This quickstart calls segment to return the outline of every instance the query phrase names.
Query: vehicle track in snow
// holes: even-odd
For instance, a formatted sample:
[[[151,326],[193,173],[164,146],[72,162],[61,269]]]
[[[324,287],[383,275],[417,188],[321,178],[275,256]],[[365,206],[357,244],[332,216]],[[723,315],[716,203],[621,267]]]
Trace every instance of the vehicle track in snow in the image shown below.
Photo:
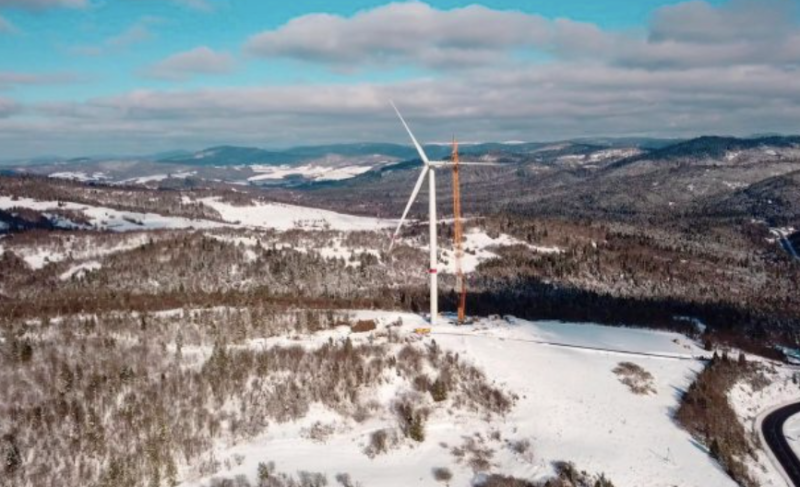
[[[459,336],[471,338],[476,338],[491,339],[499,341],[512,341],[530,343],[553,347],[574,349],[587,351],[598,352],[611,353],[632,356],[639,356],[674,360],[691,361],[706,361],[710,358],[703,356],[698,356],[670,354],[651,352],[645,352],[597,347],[534,339],[508,338],[497,337],[472,333],[441,332],[437,331],[432,331],[431,336]]]

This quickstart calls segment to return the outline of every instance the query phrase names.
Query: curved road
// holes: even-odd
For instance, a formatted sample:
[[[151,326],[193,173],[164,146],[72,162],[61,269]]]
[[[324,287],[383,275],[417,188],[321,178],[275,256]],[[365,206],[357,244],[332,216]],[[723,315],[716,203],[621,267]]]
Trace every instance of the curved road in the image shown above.
[[[788,477],[796,487],[800,487],[800,460],[791,448],[783,431],[784,423],[792,416],[800,413],[800,403],[796,403],[777,410],[769,414],[762,422],[762,429],[763,435],[769,447],[778,461],[782,466]]]

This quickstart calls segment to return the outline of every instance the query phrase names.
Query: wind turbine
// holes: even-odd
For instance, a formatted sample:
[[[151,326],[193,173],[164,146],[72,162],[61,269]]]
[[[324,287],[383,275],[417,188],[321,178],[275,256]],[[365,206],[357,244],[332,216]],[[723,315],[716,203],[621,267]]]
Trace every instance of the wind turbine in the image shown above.
[[[429,176],[429,197],[430,265],[428,271],[430,278],[430,325],[435,326],[438,315],[438,272],[437,249],[436,179],[436,168],[450,168],[461,165],[472,166],[499,166],[499,164],[478,162],[453,161],[435,160],[431,161],[427,156],[424,150],[417,140],[395,104],[389,101],[411,139],[422,161],[423,166],[409,200],[392,238],[389,251],[391,251],[409,212],[424,182],[426,176]]]

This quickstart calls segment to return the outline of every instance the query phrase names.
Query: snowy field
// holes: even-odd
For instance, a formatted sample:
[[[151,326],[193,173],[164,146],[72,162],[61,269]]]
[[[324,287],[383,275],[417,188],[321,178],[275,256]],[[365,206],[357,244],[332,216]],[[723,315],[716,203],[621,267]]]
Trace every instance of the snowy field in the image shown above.
[[[349,215],[325,210],[274,203],[257,203],[247,206],[237,206],[222,202],[217,198],[207,198],[200,201],[206,205],[218,211],[229,224],[206,220],[117,210],[105,207],[95,206],[71,202],[41,201],[28,198],[13,199],[9,196],[0,196],[0,209],[7,210],[16,207],[26,208],[43,212],[59,210],[71,210],[84,214],[93,228],[120,232],[127,231],[169,229],[205,229],[240,226],[280,230],[301,229],[326,229],[346,231],[365,230],[377,230],[393,226],[395,221]],[[65,228],[84,228],[80,224],[63,219],[58,223]]]
[[[474,272],[479,264],[499,256],[491,249],[495,247],[514,246],[520,245],[528,248],[531,252],[546,253],[557,253],[563,251],[555,247],[544,247],[534,246],[505,234],[501,234],[494,239],[481,229],[473,228],[464,234],[463,248],[464,252],[462,260],[462,271],[468,274]],[[441,249],[442,255],[442,260],[445,264],[442,271],[451,274],[455,274],[455,255],[451,246]],[[427,241],[423,245],[424,249],[429,249]]]
[[[83,214],[94,228],[119,232],[145,230],[170,229],[186,229],[190,228],[201,229],[221,227],[225,225],[214,221],[160,215],[153,213],[143,213],[117,210],[105,207],[95,206],[71,202],[45,201],[36,200],[29,198],[19,198],[15,200],[8,196],[0,196],[0,209],[7,210],[16,207],[26,208],[43,212],[61,210],[71,210]],[[85,228],[81,224],[62,219],[59,225],[65,228]]]
[[[349,473],[355,483],[384,486],[437,485],[432,475],[433,468],[446,467],[454,473],[450,485],[471,485],[477,474],[467,463],[453,456],[451,449],[472,440],[492,452],[490,471],[530,479],[543,479],[552,474],[552,461],[566,460],[591,473],[603,472],[619,486],[721,486],[736,486],[697,443],[671,419],[681,391],[687,388],[703,364],[694,359],[704,353],[697,345],[679,334],[633,329],[497,318],[481,320],[473,327],[458,327],[449,322],[436,327],[431,336],[417,339],[426,343],[434,340],[445,350],[450,350],[482,369],[490,380],[519,397],[516,405],[507,417],[489,422],[483,417],[463,411],[433,410],[426,429],[427,437],[421,444],[407,440],[397,449],[371,459],[362,452],[372,431],[391,426],[390,419],[377,417],[360,424],[319,407],[302,420],[287,424],[271,424],[267,433],[245,444],[219,445],[214,455],[221,461],[229,460],[230,468],[217,475],[227,477],[246,475],[254,482],[259,462],[274,462],[278,471],[293,474],[301,470],[325,473],[331,482],[338,473]],[[622,361],[635,363],[652,374],[654,394],[635,395],[612,371]],[[401,332],[413,337],[413,329],[426,323],[419,315],[377,312],[356,312],[357,319],[376,319],[379,331],[398,318],[402,318]],[[250,344],[259,348],[292,343],[315,347],[329,339],[341,339],[351,333],[343,327],[314,336],[271,339]],[[317,422],[330,426],[330,435],[323,440],[309,438],[308,430]],[[529,440],[532,448],[521,455],[508,445],[519,440]],[[185,481],[184,487],[209,485],[209,477]],[[391,384],[376,393],[379,398],[396,396]],[[357,342],[376,339],[370,334],[352,334],[351,339]],[[572,346],[616,350],[600,351]]]
[[[223,202],[218,198],[207,198],[200,201],[205,205],[218,211],[225,221],[249,227],[271,228],[278,230],[285,230],[300,228],[309,230],[318,229],[325,229],[346,231],[365,230],[376,230],[394,225],[395,221],[349,215],[319,209],[275,203],[258,203],[246,206],[238,206]]]
[[[339,167],[332,167],[309,164],[300,166],[282,165],[254,165],[250,166],[251,170],[258,174],[247,179],[251,182],[264,181],[274,181],[283,180],[290,177],[302,177],[309,180],[318,181],[338,181],[352,178],[359,175],[367,172],[373,168],[369,165],[364,166],[358,165]]]

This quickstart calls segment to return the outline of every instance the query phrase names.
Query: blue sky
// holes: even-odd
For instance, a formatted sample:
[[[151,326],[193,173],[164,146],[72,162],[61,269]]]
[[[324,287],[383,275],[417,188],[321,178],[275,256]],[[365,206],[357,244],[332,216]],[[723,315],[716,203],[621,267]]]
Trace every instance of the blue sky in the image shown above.
[[[273,2],[225,0],[0,0],[0,143],[6,148],[0,159],[58,152],[73,154],[98,152],[145,153],[150,149],[195,148],[225,142],[269,146],[370,139],[397,140],[380,97],[397,98],[435,139],[458,128],[475,140],[525,139],[534,140],[603,135],[676,135],[796,131],[798,94],[790,84],[800,58],[800,31],[795,0],[669,1],[665,0],[547,1],[486,0],[479,2],[440,1],[387,3],[369,0]]]

